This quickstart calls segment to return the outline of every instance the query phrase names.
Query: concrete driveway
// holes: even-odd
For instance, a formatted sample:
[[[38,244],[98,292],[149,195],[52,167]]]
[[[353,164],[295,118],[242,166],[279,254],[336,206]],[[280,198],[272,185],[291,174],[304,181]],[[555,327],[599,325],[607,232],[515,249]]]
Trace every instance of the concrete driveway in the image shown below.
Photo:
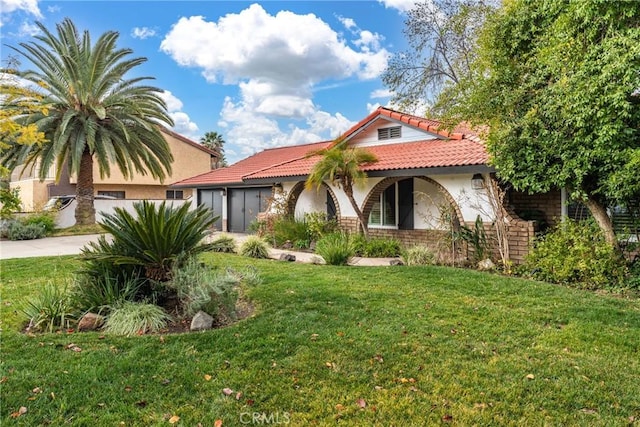
[[[30,257],[72,255],[79,254],[81,249],[89,242],[97,240],[100,234],[93,234],[91,235],[85,235],[58,237],[52,237],[32,240],[16,241],[4,240],[0,241],[0,259],[25,258]]]

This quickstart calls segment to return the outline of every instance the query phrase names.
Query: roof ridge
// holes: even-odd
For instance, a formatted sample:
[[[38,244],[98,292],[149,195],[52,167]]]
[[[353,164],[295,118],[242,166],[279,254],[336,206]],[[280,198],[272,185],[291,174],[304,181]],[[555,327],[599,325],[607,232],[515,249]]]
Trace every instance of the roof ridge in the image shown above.
[[[307,157],[307,155],[310,153],[308,152],[301,156],[293,158],[274,164],[264,167],[258,170],[253,171],[245,175],[242,175],[242,180],[248,177],[269,169],[277,167],[300,160]],[[314,145],[312,144],[298,144],[300,145],[295,145],[287,147],[280,147],[283,148],[300,147],[306,145]],[[331,144],[332,141],[324,141],[316,143],[314,144]]]

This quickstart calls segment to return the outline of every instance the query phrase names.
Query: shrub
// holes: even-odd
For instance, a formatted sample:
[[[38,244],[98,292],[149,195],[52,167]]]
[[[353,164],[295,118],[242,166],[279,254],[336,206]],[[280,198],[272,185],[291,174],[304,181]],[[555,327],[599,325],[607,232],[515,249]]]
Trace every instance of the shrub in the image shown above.
[[[428,248],[424,246],[414,246],[405,250],[402,256],[403,261],[405,265],[409,266],[416,265],[431,265],[435,263],[435,254]]]
[[[366,257],[396,257],[400,255],[402,249],[401,244],[397,239],[379,238],[371,238],[367,239],[362,235],[360,234],[355,237],[351,238],[354,246],[355,255]]]
[[[594,221],[590,220],[578,222],[570,220],[566,220],[553,231],[538,240],[526,258],[524,266],[531,276],[537,279],[554,283],[569,284],[588,289],[597,289],[611,287],[616,287],[622,284],[625,274],[625,262],[605,240],[601,231]]]
[[[307,228],[307,224],[303,221],[283,216],[278,218],[274,221],[272,235],[271,237],[275,246],[281,246],[288,241],[291,242],[296,242],[299,246],[299,248],[308,248],[310,243],[309,232]]]
[[[21,207],[21,201],[18,188],[12,189],[5,187],[3,183],[0,189],[0,219],[9,219],[16,212],[20,211]]]
[[[16,221],[10,223],[7,228],[7,237],[11,240],[15,241],[20,240],[31,240],[38,239],[46,237],[46,230],[44,225],[38,224],[25,224],[21,221]]]
[[[464,241],[473,247],[473,261],[476,263],[485,259],[488,249],[487,237],[481,217],[478,214],[473,229],[461,224],[460,230],[456,233],[455,237]]]
[[[166,327],[171,318],[162,308],[156,305],[147,303],[137,303],[126,301],[114,307],[111,312],[106,321],[105,331],[112,334],[130,336],[139,334],[152,333],[157,332]]]
[[[235,253],[236,247],[236,242],[234,238],[228,235],[224,234],[211,242],[211,251],[215,252],[230,253]]]
[[[347,265],[350,259],[354,256],[355,252],[350,236],[348,234],[341,232],[327,234],[317,242],[315,250],[317,254],[321,256],[327,264],[334,265]]]
[[[49,283],[41,289],[37,295],[27,301],[21,311],[26,316],[29,321],[28,330],[35,330],[49,332],[53,332],[57,329],[62,328],[68,328],[74,319],[72,313],[72,309],[66,286],[62,287]]]
[[[49,212],[42,212],[29,215],[21,220],[22,223],[26,225],[30,225],[34,224],[41,225],[44,229],[46,235],[52,234],[55,229],[55,217],[53,213]]]
[[[241,255],[248,257],[255,258],[268,258],[269,256],[268,244],[261,238],[257,236],[248,236],[246,240],[242,244],[239,251]]]
[[[109,269],[105,269],[103,276],[95,276],[87,274],[77,274],[74,285],[71,291],[71,300],[75,308],[81,312],[96,311],[100,313],[104,311],[109,311],[111,308],[121,304],[126,301],[134,301],[139,294],[143,281],[134,275],[129,276],[125,275],[113,275]]]
[[[208,230],[217,219],[207,208],[200,206],[191,211],[189,201],[176,208],[163,202],[157,206],[153,203],[145,200],[134,204],[135,216],[121,208],[116,208],[113,214],[105,214],[101,223],[106,232],[112,234],[112,241],[108,241],[102,235],[97,242],[92,242],[81,251],[81,259],[91,261],[103,261],[121,266],[142,266],[145,277],[162,282],[169,280],[174,265],[180,265],[192,255],[210,249],[211,245],[201,244]]]
[[[306,225],[308,236],[311,241],[316,241],[323,237],[324,235],[336,232],[338,225],[337,220],[333,219],[328,219],[326,212],[321,212],[312,212],[304,214],[304,221]]]

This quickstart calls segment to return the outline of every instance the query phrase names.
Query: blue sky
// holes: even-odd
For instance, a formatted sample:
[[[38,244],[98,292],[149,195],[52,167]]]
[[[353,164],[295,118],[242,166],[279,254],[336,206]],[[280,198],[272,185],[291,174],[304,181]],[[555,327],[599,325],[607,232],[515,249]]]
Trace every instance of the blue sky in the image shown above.
[[[94,40],[105,31],[114,30],[120,33],[118,47],[133,49],[135,57],[147,57],[148,61],[136,69],[136,75],[155,77],[150,83],[162,89],[177,132],[197,141],[209,130],[223,135],[227,160],[232,163],[265,148],[333,139],[380,105],[389,105],[390,94],[379,79],[391,56],[407,48],[403,32],[406,13],[415,0],[307,1],[70,1],[0,0],[0,29],[2,60],[13,52],[6,47],[33,40],[36,20],[51,29],[68,16],[80,31],[88,30]]]

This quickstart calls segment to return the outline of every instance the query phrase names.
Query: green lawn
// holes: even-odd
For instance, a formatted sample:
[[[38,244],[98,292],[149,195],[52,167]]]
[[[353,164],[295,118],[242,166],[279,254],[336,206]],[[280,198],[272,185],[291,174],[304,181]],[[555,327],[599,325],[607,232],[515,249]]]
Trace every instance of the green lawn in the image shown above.
[[[202,259],[215,267],[257,265],[265,283],[248,291],[256,306],[256,315],[228,328],[201,333],[124,338],[92,333],[65,333],[29,336],[19,333],[20,320],[15,311],[21,300],[47,281],[65,283],[79,263],[70,257],[2,261],[2,353],[0,369],[2,426],[25,425],[149,426],[154,425],[212,426],[217,419],[227,426],[266,424],[386,426],[466,425],[546,425],[625,426],[640,422],[640,301],[620,298],[466,270],[437,267],[337,267],[251,260],[234,255],[207,254]],[[19,417],[10,416],[24,406],[28,411]]]

